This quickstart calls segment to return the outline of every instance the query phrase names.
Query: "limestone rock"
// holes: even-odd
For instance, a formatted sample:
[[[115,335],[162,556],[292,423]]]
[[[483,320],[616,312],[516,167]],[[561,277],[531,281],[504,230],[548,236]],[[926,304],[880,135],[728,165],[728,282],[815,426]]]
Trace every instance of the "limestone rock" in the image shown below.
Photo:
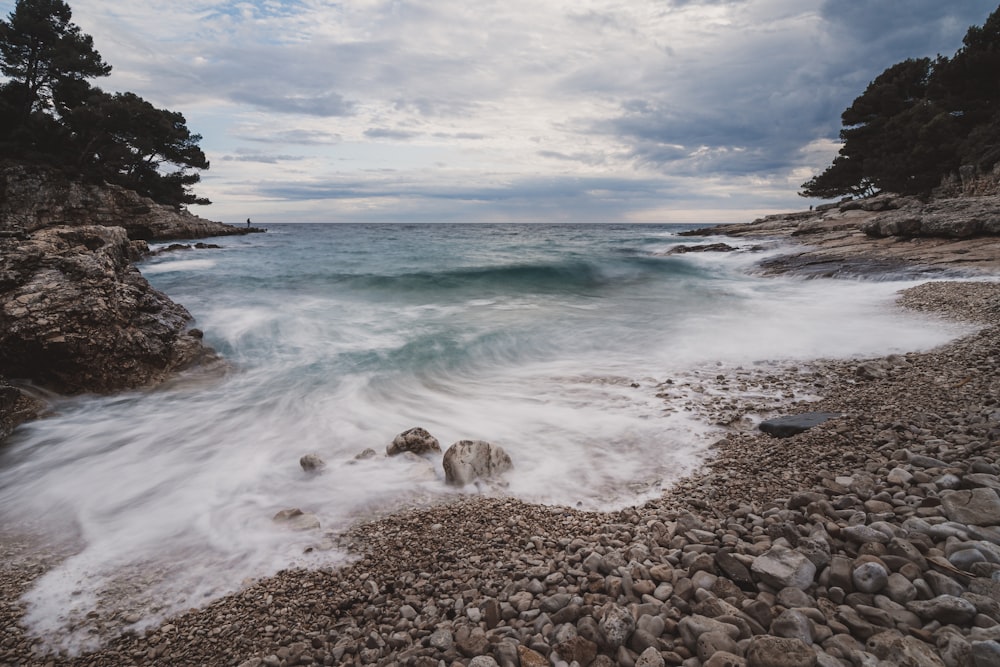
[[[441,453],[440,442],[422,427],[414,427],[397,435],[387,447],[386,452],[388,456],[394,456],[406,452],[410,452],[420,455],[431,453]]]
[[[913,637],[903,635],[896,631],[888,631],[874,635],[868,639],[865,646],[866,650],[880,659],[880,665],[887,667],[945,667],[943,662],[931,646]]]
[[[748,667],[812,667],[816,666],[817,656],[811,647],[798,639],[784,638],[767,635],[754,636],[750,641],[746,651],[746,655]]]
[[[452,445],[444,454],[443,462],[447,483],[462,486],[480,478],[488,478],[493,477],[511,469],[513,465],[509,455],[500,447],[484,441],[461,440]]]
[[[971,490],[957,491],[941,494],[941,502],[948,519],[960,523],[985,526],[986,525],[1000,525],[1000,498],[995,491],[989,488],[976,488]]]
[[[816,572],[816,566],[804,555],[796,551],[777,544],[764,554],[755,558],[751,567],[751,571],[760,581],[779,590],[786,587],[805,589],[812,585]]]
[[[177,371],[198,363],[215,360],[214,353],[186,329],[192,318],[188,311],[151,286],[131,263],[134,249],[122,228],[94,226],[64,227],[41,228],[22,240],[0,238],[0,339],[0,373],[13,378],[26,378],[46,388],[66,394],[85,392],[105,393],[158,383]]]

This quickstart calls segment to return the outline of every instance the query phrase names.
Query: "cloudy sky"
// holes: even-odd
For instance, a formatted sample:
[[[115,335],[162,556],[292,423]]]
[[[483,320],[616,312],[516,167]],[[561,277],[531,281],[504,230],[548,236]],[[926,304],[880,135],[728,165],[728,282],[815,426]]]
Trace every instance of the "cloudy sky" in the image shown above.
[[[969,25],[983,23],[997,0],[506,0],[497,3],[460,0],[222,0],[68,0],[76,22],[114,68],[112,76],[95,83],[108,91],[134,91],[157,106],[183,112],[212,163],[197,191],[215,201],[195,213],[228,222],[329,221],[545,221],[706,222],[747,221],[763,213],[806,208],[811,202],[796,196],[799,186],[835,156],[840,113],[882,69],[905,58],[954,53]],[[14,0],[0,0],[3,16],[13,10]]]

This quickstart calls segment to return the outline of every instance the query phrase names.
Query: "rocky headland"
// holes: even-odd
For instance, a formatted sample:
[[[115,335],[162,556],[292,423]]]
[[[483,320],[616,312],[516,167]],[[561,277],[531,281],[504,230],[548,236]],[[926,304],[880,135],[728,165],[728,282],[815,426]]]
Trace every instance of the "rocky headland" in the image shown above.
[[[766,216],[750,223],[724,225],[684,232],[683,236],[702,237],[727,236],[761,241],[752,250],[764,250],[776,244],[787,245],[790,240],[795,242],[788,251],[761,262],[761,269],[771,273],[794,273],[823,277],[875,276],[887,273],[917,275],[994,275],[1000,272],[1000,196],[954,197],[924,201],[917,198],[885,194],[874,197],[819,206],[814,210]],[[725,244],[717,244],[709,250],[726,251]]]
[[[189,328],[192,318],[186,309],[149,285],[132,263],[148,251],[147,241],[243,234],[253,230],[214,222],[164,206],[122,188],[76,181],[53,169],[15,164],[0,164],[0,440],[18,423],[32,417],[41,407],[38,390],[64,394],[112,392],[155,384],[194,364],[213,361],[214,353],[202,344],[199,330]]]
[[[935,350],[881,358],[815,362],[777,369],[705,369],[694,377],[662,378],[667,410],[678,385],[711,383],[715,398],[700,405],[698,414],[721,427],[709,464],[655,501],[610,514],[527,504],[513,499],[474,496],[365,521],[333,539],[355,559],[340,568],[285,571],[144,632],[111,636],[101,650],[76,657],[44,654],[44,639],[25,634],[19,597],[58,555],[39,553],[28,542],[6,542],[0,564],[0,665],[231,665],[235,667],[302,665],[390,665],[486,667],[682,665],[689,667],[975,667],[1000,664],[1000,286],[994,281],[931,282],[901,293],[899,306],[974,324],[976,332]],[[901,207],[858,214],[832,208],[724,229],[728,236],[808,241],[786,254],[784,269],[810,273],[813,260],[827,262],[823,272],[837,274],[835,256],[873,270],[888,252],[894,266],[947,267],[989,276],[1000,259],[983,223],[973,237],[961,239],[911,235],[879,238],[855,227]],[[807,412],[830,416],[804,432],[778,439],[745,424],[744,415],[768,417]],[[803,222],[844,228],[794,235]],[[887,248],[916,240],[918,255]],[[121,609],[118,627],[134,622],[134,610]],[[947,254],[979,258],[955,264]],[[784,396],[782,401],[763,402],[759,396]],[[850,226],[833,218],[857,217]],[[838,246],[837,233],[853,239]]]

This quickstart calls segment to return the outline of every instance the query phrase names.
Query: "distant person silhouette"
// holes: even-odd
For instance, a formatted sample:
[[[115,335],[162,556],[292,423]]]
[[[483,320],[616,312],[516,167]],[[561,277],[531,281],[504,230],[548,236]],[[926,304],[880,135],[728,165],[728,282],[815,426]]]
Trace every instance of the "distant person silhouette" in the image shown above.
[[[251,221],[249,217],[246,222],[247,228],[250,228],[251,225]]]

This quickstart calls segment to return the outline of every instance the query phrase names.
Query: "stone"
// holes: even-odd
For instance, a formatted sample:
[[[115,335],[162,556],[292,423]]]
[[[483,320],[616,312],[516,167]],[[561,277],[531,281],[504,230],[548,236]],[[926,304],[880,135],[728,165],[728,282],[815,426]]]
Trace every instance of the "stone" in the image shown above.
[[[278,512],[272,519],[276,523],[297,531],[316,530],[320,528],[320,522],[318,518],[315,514],[304,512],[298,508],[290,508]]]
[[[701,634],[698,638],[696,644],[696,652],[698,656],[703,662],[707,660],[718,651],[723,651],[736,654],[739,650],[737,643],[729,634],[719,631],[712,631]]]
[[[521,644],[517,644],[517,651],[520,667],[551,667],[551,663],[541,654],[530,648]]]
[[[981,526],[987,526],[1000,524],[1000,497],[993,489],[981,487],[969,490],[954,491],[940,494],[941,504],[949,520],[964,524],[971,524]]]
[[[747,661],[741,656],[723,651],[719,651],[713,655],[703,663],[703,667],[747,667]]]
[[[441,448],[438,440],[422,427],[415,427],[398,434],[387,447],[386,452],[388,456],[395,456],[406,452],[410,452],[419,455],[441,453]]]
[[[472,658],[468,663],[468,667],[499,667],[499,665],[495,659],[491,656],[480,655]]]
[[[765,433],[777,438],[788,438],[803,432],[832,419],[839,417],[840,413],[810,412],[797,415],[786,416],[762,421],[758,428]]]
[[[754,559],[751,568],[752,573],[761,581],[778,590],[787,587],[796,587],[804,590],[812,585],[816,572],[816,566],[805,556],[797,551],[777,545],[764,554]]]
[[[511,469],[513,465],[509,455],[500,447],[484,441],[461,440],[452,445],[444,454],[443,465],[448,483],[458,486],[463,486],[477,479],[494,477]]]
[[[880,660],[879,665],[887,667],[945,667],[944,663],[931,646],[911,636],[905,636],[894,630],[876,634],[870,637],[865,644],[866,651],[874,655]]]
[[[816,654],[809,645],[797,639],[783,638],[767,635],[762,635],[751,638],[746,650],[747,667],[815,667],[817,660]]]
[[[889,484],[900,486],[908,484],[913,479],[913,475],[908,471],[900,467],[896,467],[889,472],[886,479]]]
[[[302,469],[307,472],[317,472],[325,467],[325,463],[317,454],[306,454],[300,458],[299,462]]]
[[[915,600],[906,604],[906,608],[922,618],[937,621],[945,625],[952,624],[960,626],[971,622],[978,612],[971,602],[962,598],[950,595],[940,595],[930,600]]]
[[[997,667],[1000,663],[1000,642],[993,640],[987,641],[975,641],[971,643],[971,659],[973,667]]]
[[[600,622],[599,626],[604,636],[608,647],[615,649],[625,644],[636,627],[635,620],[628,609],[614,604],[610,604],[605,607],[604,616]]]
[[[772,634],[778,637],[797,639],[808,645],[813,645],[812,622],[800,611],[796,609],[786,609],[772,622],[770,630]]]
[[[576,662],[582,665],[588,665],[593,661],[597,654],[598,648],[597,644],[581,636],[576,636],[556,644],[553,648],[559,655],[563,659],[568,662]]]
[[[659,651],[656,648],[650,647],[643,651],[635,662],[635,667],[665,667],[665,661]]]
[[[740,634],[739,628],[733,625],[697,614],[692,614],[682,618],[678,624],[678,630],[685,645],[690,650],[696,650],[698,638],[703,634],[710,632],[721,632],[738,641]]]
[[[854,568],[852,575],[852,579],[855,590],[864,593],[878,593],[888,584],[889,574],[885,567],[881,564],[876,562],[865,562]]]

